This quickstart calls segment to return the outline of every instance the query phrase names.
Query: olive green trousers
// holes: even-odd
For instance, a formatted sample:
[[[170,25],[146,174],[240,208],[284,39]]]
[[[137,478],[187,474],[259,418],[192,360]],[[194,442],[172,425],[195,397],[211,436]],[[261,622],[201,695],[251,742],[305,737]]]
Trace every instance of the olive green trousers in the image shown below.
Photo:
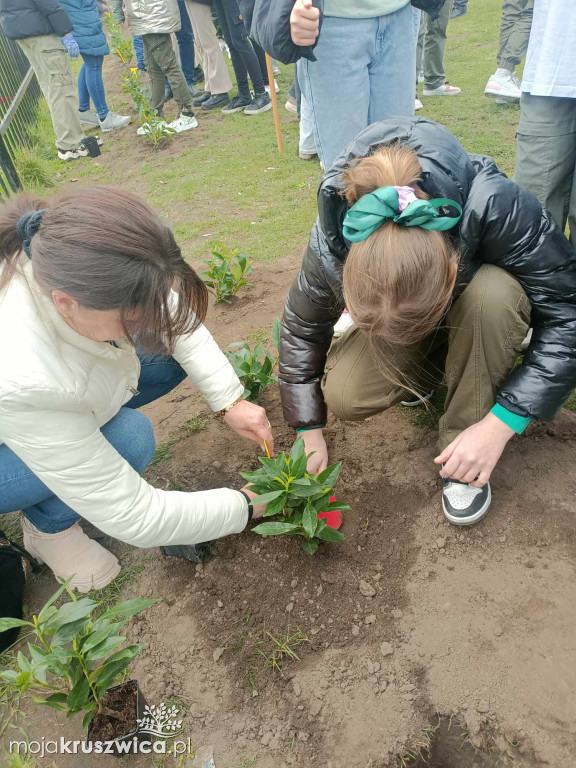
[[[402,347],[370,339],[353,326],[334,343],[329,351],[322,387],[328,409],[338,418],[346,420],[361,420],[385,410],[409,398],[410,391],[423,394],[438,386],[445,376],[447,387],[444,416],[440,419],[438,445],[441,451],[462,431],[481,420],[494,406],[497,394],[521,352],[521,345],[529,329],[531,309],[530,303],[520,284],[507,272],[492,265],[483,265],[461,295],[455,300],[447,314],[445,325],[419,343]]]

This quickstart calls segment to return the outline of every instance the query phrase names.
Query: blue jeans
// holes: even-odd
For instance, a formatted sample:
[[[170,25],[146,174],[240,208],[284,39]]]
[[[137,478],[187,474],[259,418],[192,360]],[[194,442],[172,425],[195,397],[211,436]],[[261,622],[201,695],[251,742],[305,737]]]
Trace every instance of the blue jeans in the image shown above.
[[[415,40],[412,7],[409,3],[396,12],[378,17],[361,19],[342,18],[325,16],[315,52],[317,62],[302,60],[298,68],[299,82],[312,114],[317,150],[324,168],[328,170],[339,153],[368,125],[395,115],[414,115],[414,100]]]
[[[103,56],[94,56],[82,53],[83,63],[78,76],[79,106],[79,111],[87,111],[90,107],[90,101],[91,99],[100,120],[104,120],[108,114],[109,110],[106,100],[102,75]]]
[[[146,66],[144,52],[144,48],[142,38],[140,35],[134,35],[133,38],[133,45],[137,62],[138,69],[146,71]]]
[[[142,368],[138,384],[139,394],[135,396],[119,411],[117,415],[101,428],[101,432],[108,441],[129,464],[140,473],[148,466],[155,452],[155,440],[151,423],[145,415],[134,410],[165,395],[183,381],[187,374],[173,358],[159,356],[146,357],[138,351]],[[37,529],[46,533],[57,533],[70,527],[79,519],[79,515],[54,495],[6,445],[0,445],[0,514],[21,510]]]

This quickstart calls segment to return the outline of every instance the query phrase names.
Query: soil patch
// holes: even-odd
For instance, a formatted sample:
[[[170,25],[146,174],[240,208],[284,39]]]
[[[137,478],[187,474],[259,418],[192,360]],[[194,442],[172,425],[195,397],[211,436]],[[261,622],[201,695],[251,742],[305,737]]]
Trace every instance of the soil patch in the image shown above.
[[[89,737],[91,741],[108,741],[122,738],[135,733],[137,729],[137,708],[138,686],[136,681],[133,680],[113,688],[106,693],[102,702],[104,707],[117,713],[118,717],[114,717],[104,714],[97,714],[93,719],[89,728]]]

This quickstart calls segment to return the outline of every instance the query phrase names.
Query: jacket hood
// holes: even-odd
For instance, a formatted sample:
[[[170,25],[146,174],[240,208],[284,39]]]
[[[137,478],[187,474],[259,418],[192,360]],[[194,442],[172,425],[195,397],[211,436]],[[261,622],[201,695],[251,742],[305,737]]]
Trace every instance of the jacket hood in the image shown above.
[[[343,219],[348,209],[348,205],[342,195],[343,187],[341,173],[356,159],[368,156],[378,148],[398,141],[417,152],[422,172],[421,188],[432,197],[443,197],[456,201],[463,209],[476,171],[468,155],[456,138],[444,127],[426,118],[400,116],[391,118],[370,125],[355,138],[336,159],[330,170],[325,173],[318,192],[319,224],[329,243],[330,248],[341,261],[345,260],[350,246],[342,234]]]

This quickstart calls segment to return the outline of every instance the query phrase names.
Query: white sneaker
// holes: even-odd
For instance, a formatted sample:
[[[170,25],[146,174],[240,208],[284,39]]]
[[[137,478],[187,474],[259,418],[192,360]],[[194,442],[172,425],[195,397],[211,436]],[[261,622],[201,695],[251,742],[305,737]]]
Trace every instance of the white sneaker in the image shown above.
[[[508,101],[518,101],[521,95],[520,84],[519,80],[511,73],[498,76],[494,73],[488,81],[483,94],[489,97],[501,99]]]
[[[337,322],[334,327],[333,334],[334,337],[338,337],[344,334],[344,332],[354,324],[353,320],[350,315],[346,308]]]
[[[84,125],[96,127],[100,127],[100,121],[98,115],[94,109],[89,109],[85,111],[79,111],[78,114],[80,123]]]
[[[196,117],[192,114],[193,115],[188,115],[181,113],[179,117],[173,121],[168,124],[168,127],[178,133],[182,132],[198,127],[198,123]]]
[[[276,80],[274,80],[274,85],[275,93],[278,93],[280,89]],[[266,85],[264,86],[267,93],[270,94],[271,90],[269,85]]]
[[[418,74],[418,78],[417,79],[419,83],[424,83],[425,79],[424,75],[422,71],[421,70]]]
[[[99,124],[102,132],[110,132],[127,126],[131,122],[132,118],[131,116],[123,116],[110,111],[104,120],[99,120]]]
[[[295,98],[291,96],[290,95],[284,106],[286,110],[287,111],[293,114],[297,114],[298,110],[297,107],[297,103]]]
[[[137,129],[137,135],[142,136],[146,135],[151,129],[151,127],[149,123],[144,123],[142,126]],[[169,124],[164,120],[160,121],[157,126],[163,125],[161,126],[166,126]]]
[[[38,530],[26,517],[22,516],[23,546],[38,561],[47,565],[58,578],[65,580],[72,576],[70,586],[83,593],[88,592],[92,589],[101,589],[109,584],[119,573],[122,568],[114,555],[84,533],[78,522],[62,532],[54,533],[45,533]]]
[[[424,86],[423,93],[424,96],[452,96],[457,95],[461,93],[461,89],[457,87],[453,86],[447,82],[434,89],[429,89]]]
[[[422,101],[418,98],[416,98],[415,101],[415,111],[417,111],[423,108],[424,105],[423,105]]]
[[[443,479],[442,506],[444,515],[448,521],[455,525],[470,525],[477,522],[487,514],[491,503],[491,490],[489,482],[481,488],[475,488],[467,484],[449,479]]]

